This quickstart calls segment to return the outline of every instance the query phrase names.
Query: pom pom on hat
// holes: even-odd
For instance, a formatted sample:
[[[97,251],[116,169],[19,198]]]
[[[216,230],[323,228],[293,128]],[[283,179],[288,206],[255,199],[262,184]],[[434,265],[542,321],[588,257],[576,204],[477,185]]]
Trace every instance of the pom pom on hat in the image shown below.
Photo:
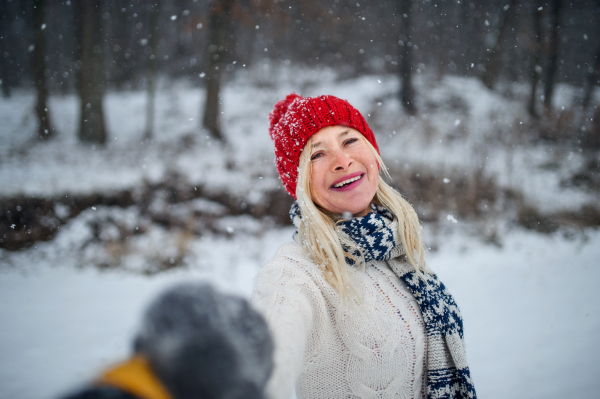
[[[290,195],[295,198],[300,154],[310,137],[325,127],[340,125],[352,128],[358,131],[379,151],[374,135],[361,113],[345,100],[329,95],[324,95],[316,97],[303,97],[292,92],[282,100],[276,103],[269,117],[270,124],[269,133],[275,145],[275,163],[284,186]]]
[[[270,127],[269,132],[273,140],[273,132],[274,126],[280,121],[281,117],[285,115],[290,105],[294,100],[298,98],[302,98],[302,97],[292,92],[292,93],[286,96],[286,98],[276,103],[273,110],[269,115]]]

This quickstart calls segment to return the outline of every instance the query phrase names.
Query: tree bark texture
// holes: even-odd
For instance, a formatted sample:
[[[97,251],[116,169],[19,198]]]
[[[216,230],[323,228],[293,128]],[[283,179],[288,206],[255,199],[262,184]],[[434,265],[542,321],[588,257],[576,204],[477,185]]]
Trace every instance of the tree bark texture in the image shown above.
[[[45,74],[46,68],[46,49],[45,30],[46,0],[34,0],[32,14],[32,27],[34,43],[34,47],[31,53],[32,74],[36,91],[36,102],[35,109],[38,122],[37,136],[41,139],[48,139],[52,137],[54,132],[51,126],[47,104],[49,93]]]
[[[561,5],[562,6],[561,0],[552,0],[550,12],[550,32],[547,49],[548,56],[547,61],[547,65],[545,69],[544,82],[544,101],[543,101],[546,112],[550,112],[552,105],[552,100],[554,89],[554,83],[558,60],[558,42]]]
[[[231,42],[230,37],[232,29],[231,13],[234,2],[233,0],[216,0],[210,12],[209,21],[208,66],[206,76],[207,81],[206,90],[206,99],[203,120],[203,126],[210,131],[214,138],[224,140],[221,129],[220,113],[221,97],[220,93],[222,73],[225,66],[227,53],[231,50],[229,47]]]
[[[408,113],[413,114],[416,112],[416,107],[414,102],[415,98],[415,92],[412,83],[412,49],[411,34],[413,29],[411,12],[413,3],[413,0],[399,0],[399,10],[401,22],[400,25],[400,39],[402,43],[399,45],[400,57],[400,73],[401,83],[400,99],[404,108]]]
[[[531,83],[531,89],[528,108],[528,112],[532,117],[537,118],[538,116],[536,108],[537,100],[537,93],[538,83],[540,79],[542,70],[540,65],[542,44],[541,13],[540,7],[542,7],[542,0],[538,0],[534,2],[533,9],[533,26],[532,48]]]
[[[516,7],[519,0],[509,0],[508,8],[504,8],[495,44],[492,49],[485,66],[485,71],[481,81],[490,89],[492,89],[499,75],[502,68],[502,56],[506,48],[506,42],[509,30],[513,19],[516,14]]]
[[[80,0],[75,2],[78,24],[79,50],[79,72],[78,89],[81,103],[80,110],[79,139],[83,142],[94,144],[104,144],[106,140],[106,132],[103,107],[104,77],[103,55],[102,51],[103,41],[101,17],[101,0]]]

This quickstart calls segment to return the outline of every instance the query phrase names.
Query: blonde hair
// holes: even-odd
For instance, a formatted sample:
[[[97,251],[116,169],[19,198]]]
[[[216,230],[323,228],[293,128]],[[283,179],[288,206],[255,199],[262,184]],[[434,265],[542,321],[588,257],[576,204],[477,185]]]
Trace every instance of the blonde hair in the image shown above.
[[[336,226],[339,222],[333,221],[333,215],[315,204],[312,198],[310,183],[311,171],[310,146],[313,138],[309,138],[301,154],[299,164],[299,173],[296,194],[303,222],[298,226],[298,238],[300,243],[310,254],[316,264],[322,268],[326,279],[338,292],[342,298],[348,298],[354,291],[349,282],[346,264],[346,257],[356,258],[343,250],[342,243],[353,248],[357,248],[356,244]],[[417,215],[412,206],[403,198],[401,194],[387,184],[380,175],[377,190],[373,201],[387,208],[397,219],[398,235],[407,258],[419,276],[426,269],[425,262],[425,248],[421,236],[421,229]],[[378,153],[368,140],[361,136],[365,143],[367,143],[375,156],[382,171],[389,177],[389,173]],[[364,267],[364,256],[356,262]]]

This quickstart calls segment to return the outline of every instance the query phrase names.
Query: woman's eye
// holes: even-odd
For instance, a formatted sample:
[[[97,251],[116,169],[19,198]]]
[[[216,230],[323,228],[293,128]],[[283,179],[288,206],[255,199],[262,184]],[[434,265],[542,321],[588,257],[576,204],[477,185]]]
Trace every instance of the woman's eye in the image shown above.
[[[346,140],[345,144],[347,145],[355,143],[355,142],[359,140],[356,138],[349,138],[351,139]]]
[[[315,160],[319,158],[319,157],[323,155],[323,153],[319,152],[320,153],[316,153],[311,156],[311,160]]]

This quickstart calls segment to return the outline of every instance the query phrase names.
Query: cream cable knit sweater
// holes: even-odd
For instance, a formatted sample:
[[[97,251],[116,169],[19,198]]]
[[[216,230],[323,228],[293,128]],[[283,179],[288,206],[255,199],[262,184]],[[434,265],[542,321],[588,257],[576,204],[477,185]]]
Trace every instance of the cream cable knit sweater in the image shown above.
[[[261,269],[256,279],[252,302],[265,316],[275,339],[275,369],[267,387],[267,394],[272,399],[289,399],[295,387],[297,398],[323,399],[346,398],[424,398],[426,394],[426,338],[425,327],[417,302],[402,281],[396,277],[385,261],[370,262],[364,271],[350,272],[350,281],[364,303],[358,308],[341,307],[338,294],[326,281],[320,269],[310,261],[304,250],[295,242],[284,245],[272,260]]]

